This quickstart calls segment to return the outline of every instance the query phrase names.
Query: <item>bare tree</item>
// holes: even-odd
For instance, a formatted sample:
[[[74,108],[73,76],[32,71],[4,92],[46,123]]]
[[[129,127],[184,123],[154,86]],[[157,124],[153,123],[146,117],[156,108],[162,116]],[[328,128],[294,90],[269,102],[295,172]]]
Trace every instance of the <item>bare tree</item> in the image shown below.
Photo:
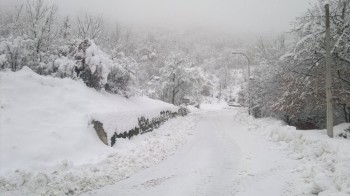
[[[26,34],[35,41],[35,50],[37,53],[42,52],[43,49],[47,48],[50,44],[50,40],[52,40],[52,36],[54,35],[53,30],[53,25],[55,17],[57,11],[57,7],[54,5],[49,5],[45,4],[45,0],[41,0],[31,1],[28,0],[26,4],[25,14],[23,20],[25,28],[24,34]]]
[[[77,30],[76,28],[77,37],[81,39],[89,38],[90,39],[98,39],[101,34],[103,30],[103,20],[101,16],[94,16],[86,14],[85,15],[84,17],[80,17],[78,16],[76,20],[77,26]]]
[[[6,10],[0,9],[0,36],[3,37],[7,37],[13,35],[17,35],[22,33],[23,29],[20,22],[19,21],[22,14],[24,5],[22,4],[19,6],[15,6],[13,10]]]
[[[64,39],[68,39],[71,34],[70,32],[71,28],[71,26],[70,21],[68,16],[64,18],[60,31],[60,37]]]

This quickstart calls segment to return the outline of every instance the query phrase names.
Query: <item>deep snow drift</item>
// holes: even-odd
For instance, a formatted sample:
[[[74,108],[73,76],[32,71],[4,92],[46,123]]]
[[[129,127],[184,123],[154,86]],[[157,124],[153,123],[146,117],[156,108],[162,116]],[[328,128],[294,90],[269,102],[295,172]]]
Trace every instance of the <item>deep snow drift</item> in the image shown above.
[[[173,110],[177,108],[169,104],[144,97],[137,97],[129,99],[107,93],[100,93],[92,89],[88,88],[81,82],[74,81],[67,78],[63,79],[41,76],[36,74],[28,68],[24,67],[21,71],[15,72],[0,72],[0,99],[1,116],[0,120],[1,128],[0,137],[1,149],[0,162],[1,168],[0,173],[11,170],[28,168],[32,169],[39,166],[56,164],[64,160],[71,161],[76,164],[89,163],[108,153],[111,149],[103,145],[98,139],[95,132],[89,124],[89,122],[92,118],[100,120],[113,121],[107,118],[107,116],[120,124],[116,127],[118,131],[125,131],[130,127],[137,125],[137,118],[141,116],[152,117],[157,116],[161,110]]]
[[[178,110],[175,106],[145,97],[136,97],[128,99],[104,92],[101,93],[85,86],[82,81],[76,81],[67,78],[63,79],[41,76],[37,74],[25,67],[19,72],[0,72],[0,191],[30,189],[28,193],[21,192],[27,194],[48,194],[45,189],[38,191],[37,188],[51,185],[53,190],[61,189],[63,195],[67,189],[60,180],[64,179],[68,184],[78,180],[78,178],[67,179],[66,175],[73,167],[83,173],[90,169],[85,164],[95,164],[105,160],[120,158],[115,164],[120,164],[124,157],[119,154],[121,146],[117,144],[114,148],[106,146],[100,141],[95,131],[89,123],[92,119],[105,120],[107,129],[110,121],[119,122],[119,124],[114,124],[113,130],[122,131],[127,128],[137,126],[137,117],[144,116],[150,118],[157,116],[161,110]],[[179,131],[179,137],[174,137],[167,147],[172,149],[165,150],[162,146],[158,156],[151,157],[149,161],[145,161],[129,171],[124,173],[128,175],[133,171],[147,166],[162,159],[182,142],[183,132]],[[132,140],[138,141],[141,148],[152,149],[157,145],[161,146],[166,144],[156,142],[166,140],[160,136],[153,142],[154,132],[140,136]],[[132,154],[140,159],[145,159],[137,153],[142,153],[143,149],[134,150]],[[175,130],[168,127],[167,131],[160,134],[169,134]],[[35,181],[39,181],[39,187],[34,187]],[[181,126],[181,122],[176,122],[176,127]],[[102,187],[103,182],[95,184]],[[189,126],[184,120],[184,127]],[[170,123],[179,120],[174,118]],[[131,161],[129,156],[125,161]],[[122,165],[118,168],[122,170]],[[85,191],[82,187],[80,191]]]

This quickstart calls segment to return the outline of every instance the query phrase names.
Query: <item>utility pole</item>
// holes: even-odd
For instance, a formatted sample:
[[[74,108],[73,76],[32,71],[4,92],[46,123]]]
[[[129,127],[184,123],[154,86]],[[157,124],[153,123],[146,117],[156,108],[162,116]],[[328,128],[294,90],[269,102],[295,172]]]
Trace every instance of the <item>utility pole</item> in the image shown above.
[[[248,115],[251,115],[252,104],[250,103],[252,103],[251,88],[251,84],[250,69],[250,63],[249,58],[245,55],[243,56],[246,56],[248,63],[248,100],[249,98],[248,105],[249,103],[248,110]]]
[[[331,51],[330,40],[330,23],[329,8],[329,4],[325,4],[326,24],[326,36],[325,40],[326,44],[326,92],[327,112],[327,135],[332,138],[333,138],[333,106],[332,93],[331,89],[332,85],[331,64],[331,54],[330,49]]]

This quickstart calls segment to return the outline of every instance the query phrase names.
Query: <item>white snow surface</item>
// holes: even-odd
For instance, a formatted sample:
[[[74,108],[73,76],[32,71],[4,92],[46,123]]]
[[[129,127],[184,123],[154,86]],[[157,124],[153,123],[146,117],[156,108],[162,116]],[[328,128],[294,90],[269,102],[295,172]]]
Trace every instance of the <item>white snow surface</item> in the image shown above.
[[[279,149],[285,151],[289,159],[296,160],[294,167],[290,170],[292,176],[296,176],[293,181],[288,182],[288,185],[293,188],[288,190],[282,195],[310,195],[333,196],[341,196],[350,195],[350,150],[350,140],[341,138],[337,135],[350,126],[350,123],[344,123],[334,127],[335,138],[329,138],[326,133],[326,130],[305,130],[307,131],[298,130],[294,127],[286,125],[282,122],[271,118],[258,119],[246,118],[240,118],[249,125],[249,130],[257,133],[267,138],[267,140],[277,143]]]
[[[212,111],[221,110],[229,107],[227,103],[228,102],[215,100],[210,103],[204,103],[200,104],[200,109],[208,111]]]
[[[196,121],[194,116],[191,115],[186,117],[179,117],[168,121],[158,129],[152,132],[135,137],[130,140],[119,140],[113,148],[113,151],[109,153],[107,157],[103,157],[96,163],[87,164],[76,166],[70,162],[65,161],[53,167],[37,172],[21,170],[0,177],[0,195],[78,195],[85,192],[95,190],[108,185],[116,183],[121,180],[126,179],[134,174],[158,163],[170,156],[181,146],[186,142],[186,139],[193,129]]]
[[[144,116],[150,118],[158,116],[161,110],[178,110],[175,106],[145,97],[134,97],[129,99],[103,92],[101,93],[85,86],[82,81],[76,81],[67,78],[63,79],[41,76],[26,67],[17,72],[0,72],[0,176],[17,170],[40,171],[44,168],[48,168],[67,163],[74,166],[89,163],[96,163],[116,150],[106,146],[99,140],[95,131],[89,123],[92,119],[97,119],[103,122],[109,134],[115,131],[124,132],[137,125],[137,117]]]
[[[0,153],[0,195],[108,195],[139,196],[218,195],[253,196],[258,195],[281,196],[341,196],[350,195],[350,140],[337,137],[332,139],[328,138],[325,130],[317,130],[301,131],[272,118],[254,119],[247,115],[246,108],[231,108],[223,103],[201,105],[201,109],[191,108],[192,113],[186,117],[171,119],[158,129],[152,132],[135,137],[130,140],[118,140],[113,148],[107,147],[100,142],[88,123],[93,117],[104,120],[108,128],[121,130],[130,126],[113,124],[112,117],[116,115],[117,121],[134,124],[133,114],[137,118],[141,114],[151,116],[158,113],[157,109],[174,109],[173,106],[143,97],[128,99],[106,93],[99,93],[92,89],[86,88],[83,83],[67,79],[61,79],[39,76],[26,68],[18,73],[6,72],[0,74],[0,108],[1,112]],[[350,124],[344,124],[334,127],[338,134]]]
[[[221,106],[210,106],[210,110],[198,111],[193,115],[197,116],[198,122],[192,131],[193,137],[172,156],[159,164],[137,173],[129,178],[103,188],[89,192],[83,195],[113,195],[136,196],[149,196],[208,195],[212,196],[221,195],[253,196],[258,195],[281,196],[311,196],[316,194],[324,196],[344,196],[350,194],[349,174],[350,154],[348,150],[350,146],[349,140],[339,138],[331,139],[327,137],[324,130],[299,131],[292,127],[284,125],[281,121],[273,119],[262,119],[256,120],[248,117],[245,110],[241,108],[237,108],[225,110],[212,110]],[[343,124],[337,130],[347,126]]]
[[[337,137],[332,139],[328,137],[325,130],[316,130],[304,131],[296,130],[295,127],[287,126],[280,122],[273,119],[264,119],[256,121],[256,124],[251,128],[254,130],[269,130],[268,134],[271,140],[278,143],[279,147],[287,152],[289,158],[298,160],[298,166],[291,171],[297,174],[300,181],[297,186],[300,187],[300,195],[305,194],[327,196],[346,195],[350,195],[350,150],[350,141],[346,139]],[[335,127],[335,133],[339,133],[350,126],[348,122]],[[292,183],[297,184],[297,182]]]

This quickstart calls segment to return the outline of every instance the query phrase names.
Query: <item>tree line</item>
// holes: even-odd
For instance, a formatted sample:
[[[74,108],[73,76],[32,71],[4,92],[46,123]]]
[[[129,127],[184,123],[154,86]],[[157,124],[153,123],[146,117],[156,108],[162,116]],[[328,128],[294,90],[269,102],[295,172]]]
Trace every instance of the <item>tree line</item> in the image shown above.
[[[251,80],[252,104],[253,112],[256,117],[274,116],[282,119],[289,124],[304,129],[325,127],[326,111],[326,96],[325,83],[326,77],[325,52],[325,20],[324,5],[326,1],[320,0],[317,4],[312,5],[304,15],[297,18],[291,31],[280,36],[269,40],[261,38],[256,43],[254,49],[255,59],[259,62],[259,66],[253,69],[253,77]],[[349,1],[332,0],[326,2],[330,2],[331,18],[331,37],[332,77],[333,75],[332,87],[334,107],[334,119],[336,124],[343,122],[350,122],[350,16]],[[247,104],[247,95],[248,87],[245,85],[245,89],[241,92],[240,97],[241,103]]]
[[[46,0],[28,0],[23,4],[17,5],[11,9],[5,10],[0,10],[0,69],[18,71],[24,66],[29,67],[38,74],[64,78],[67,77],[78,80],[83,80],[87,86],[100,90],[118,94],[128,97],[137,94],[145,95],[178,105],[182,103],[184,99],[189,99],[193,102],[199,103],[208,97],[217,97],[217,87],[224,89],[221,93],[229,100],[229,88],[231,80],[235,80],[227,67],[241,62],[240,58],[227,57],[231,47],[241,47],[242,43],[234,39],[226,38],[208,40],[193,32],[170,32],[164,29],[154,29],[132,28],[125,25],[121,25],[117,22],[107,23],[101,15],[84,14],[73,17],[62,17],[58,14],[59,6],[49,4]]]
[[[16,71],[27,65],[38,74],[84,81],[86,85],[97,90],[118,94],[127,97],[134,95],[144,95],[178,105],[182,104],[185,100],[196,103],[219,99],[230,101],[236,100],[234,87],[241,86],[238,101],[243,105],[248,106],[248,89],[252,97],[251,106],[255,117],[277,117],[292,125],[302,128],[320,128],[325,126],[326,107],[325,102],[325,26],[323,5],[326,1],[320,0],[294,21],[292,31],[269,37],[261,37],[257,39],[242,39],[229,34],[210,35],[203,31],[170,31],[166,29],[157,29],[125,26],[117,22],[107,23],[101,15],[84,14],[73,17],[60,17],[58,6],[50,4],[44,0],[29,0],[8,10],[0,10],[0,70],[9,70]],[[350,122],[350,15],[349,2],[345,0],[330,0],[331,18],[333,95],[335,123]],[[240,70],[248,65],[245,58],[232,54],[232,50],[243,52],[249,56],[252,65],[252,70],[249,89],[247,83],[246,70]]]

